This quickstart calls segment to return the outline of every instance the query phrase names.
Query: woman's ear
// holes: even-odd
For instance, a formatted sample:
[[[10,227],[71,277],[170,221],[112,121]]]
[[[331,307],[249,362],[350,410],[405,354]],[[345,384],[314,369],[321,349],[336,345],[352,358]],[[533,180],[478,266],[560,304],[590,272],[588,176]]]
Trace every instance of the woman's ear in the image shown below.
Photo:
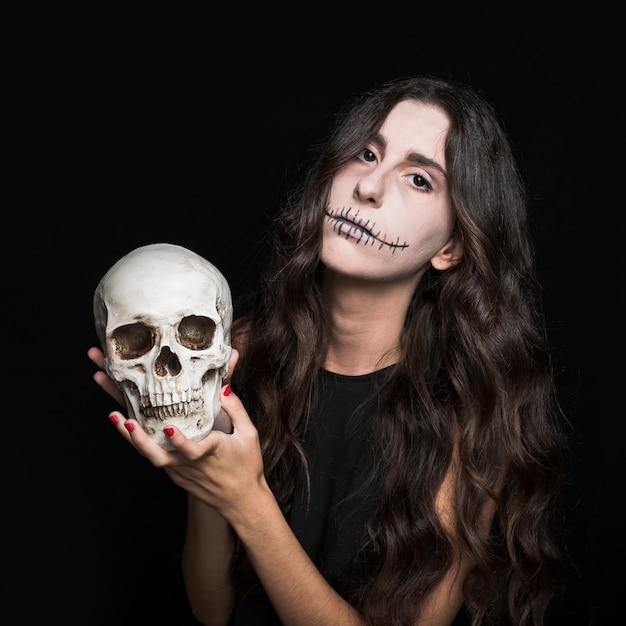
[[[450,238],[446,244],[432,257],[430,261],[434,269],[441,270],[447,270],[457,265],[460,261],[463,255],[463,243],[461,237],[455,232]]]

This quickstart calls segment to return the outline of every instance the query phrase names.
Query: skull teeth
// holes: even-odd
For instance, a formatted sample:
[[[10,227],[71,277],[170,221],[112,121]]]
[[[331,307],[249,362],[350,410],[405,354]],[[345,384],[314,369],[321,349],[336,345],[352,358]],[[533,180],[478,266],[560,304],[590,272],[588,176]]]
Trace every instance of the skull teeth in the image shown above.
[[[162,405],[155,405],[142,403],[140,409],[145,418],[153,418],[162,421],[169,418],[180,417],[187,417],[191,414],[194,414],[201,410],[203,403],[201,399],[197,399],[190,402],[179,402],[174,404]]]

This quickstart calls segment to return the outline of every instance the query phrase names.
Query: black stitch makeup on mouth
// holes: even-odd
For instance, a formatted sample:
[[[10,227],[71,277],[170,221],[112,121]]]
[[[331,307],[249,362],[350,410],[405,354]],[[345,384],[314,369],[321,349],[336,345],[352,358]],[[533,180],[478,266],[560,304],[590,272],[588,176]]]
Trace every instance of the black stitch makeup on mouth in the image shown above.
[[[409,247],[409,245],[405,240],[402,244],[398,237],[395,242],[386,241],[381,235],[381,230],[374,234],[375,222],[370,225],[370,220],[367,221],[359,219],[359,210],[353,216],[349,217],[353,207],[344,208],[333,211],[326,210],[326,215],[330,219],[334,231],[339,235],[343,235],[348,239],[352,229],[358,228],[363,234],[356,241],[357,244],[364,240],[363,245],[369,244],[373,247],[377,242],[379,245],[379,250],[387,247],[395,254],[395,250],[401,250]]]

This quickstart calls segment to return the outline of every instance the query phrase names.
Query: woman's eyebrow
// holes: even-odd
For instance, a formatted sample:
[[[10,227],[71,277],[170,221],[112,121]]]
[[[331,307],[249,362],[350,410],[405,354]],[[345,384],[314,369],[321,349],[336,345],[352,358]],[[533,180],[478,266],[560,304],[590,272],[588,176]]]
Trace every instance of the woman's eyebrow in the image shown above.
[[[435,169],[440,172],[445,179],[447,177],[445,169],[436,161],[420,153],[410,152],[407,156],[407,160],[409,161],[425,167],[430,167]]]
[[[414,152],[410,152],[407,156],[407,160],[422,166],[433,168],[440,172],[443,177],[448,178],[445,169],[436,161],[420,153]],[[383,152],[387,146],[387,141],[383,135],[377,133],[372,136],[372,142],[376,144]]]
[[[374,143],[383,151],[386,149],[387,145],[387,141],[384,136],[378,133],[376,133],[372,136],[371,141]]]

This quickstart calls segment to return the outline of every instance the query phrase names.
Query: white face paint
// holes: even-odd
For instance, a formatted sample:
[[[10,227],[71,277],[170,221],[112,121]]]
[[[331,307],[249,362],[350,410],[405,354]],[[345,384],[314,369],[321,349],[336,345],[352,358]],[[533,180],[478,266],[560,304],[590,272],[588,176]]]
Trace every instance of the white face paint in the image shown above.
[[[412,100],[399,102],[392,110],[378,132],[360,152],[335,175],[332,184],[322,246],[322,261],[334,273],[362,280],[397,280],[421,275],[431,262],[438,269],[449,267],[450,245],[455,220],[446,180],[445,141],[450,121],[441,109]]]
[[[226,279],[217,268],[204,258],[185,248],[171,244],[159,243],[137,248],[116,262],[101,279],[94,294],[94,315],[97,333],[105,353],[105,371],[118,383],[126,399],[128,416],[136,419],[151,438],[166,449],[173,449],[162,429],[172,424],[190,439],[199,440],[208,434],[220,409],[220,390],[227,373],[231,353],[230,336],[232,317],[231,293]]]

